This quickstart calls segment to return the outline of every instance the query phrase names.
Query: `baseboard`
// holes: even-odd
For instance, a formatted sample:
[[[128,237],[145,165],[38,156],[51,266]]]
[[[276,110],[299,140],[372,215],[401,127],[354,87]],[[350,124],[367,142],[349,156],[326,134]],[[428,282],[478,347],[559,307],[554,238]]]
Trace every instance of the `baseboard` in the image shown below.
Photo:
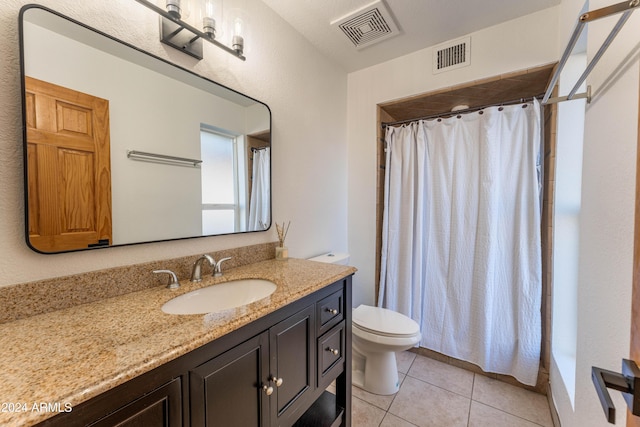
[[[546,394],[551,414],[552,420],[554,427],[561,427],[561,423],[553,400],[552,391],[550,384],[551,383],[547,383],[547,392]]]

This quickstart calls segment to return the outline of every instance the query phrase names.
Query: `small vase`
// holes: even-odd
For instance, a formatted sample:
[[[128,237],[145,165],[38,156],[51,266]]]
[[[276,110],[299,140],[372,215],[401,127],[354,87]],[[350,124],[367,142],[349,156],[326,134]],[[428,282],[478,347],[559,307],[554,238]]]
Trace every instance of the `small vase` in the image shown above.
[[[275,256],[276,260],[284,260],[288,259],[288,248],[286,247],[277,246],[276,249]]]

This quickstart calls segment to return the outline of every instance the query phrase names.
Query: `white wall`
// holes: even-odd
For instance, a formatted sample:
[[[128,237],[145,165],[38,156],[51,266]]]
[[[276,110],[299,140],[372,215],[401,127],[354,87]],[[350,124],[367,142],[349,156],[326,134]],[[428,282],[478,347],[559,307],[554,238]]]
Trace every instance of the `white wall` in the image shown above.
[[[349,192],[349,249],[351,253],[351,263],[360,270],[354,278],[354,306],[361,303],[374,304],[375,283],[376,201],[376,104],[510,72],[531,68],[556,61],[558,57],[557,8],[552,8],[476,32],[471,34],[471,66],[433,75],[431,71],[432,49],[428,48],[348,75],[348,88]]]
[[[570,406],[559,385],[558,372],[552,369],[550,378],[554,391],[554,397],[563,427],[608,426],[590,378],[591,367],[596,366],[620,372],[621,358],[628,357],[630,333],[636,161],[638,137],[638,101],[640,73],[640,15],[636,11],[587,80],[593,91],[593,100],[586,108],[582,180],[582,207],[579,227],[580,231],[578,274],[578,292],[575,412]],[[591,59],[621,15],[591,22],[588,26],[587,57]],[[578,15],[564,12],[561,16],[561,42],[565,43]],[[619,392],[611,391],[617,410],[617,425],[625,425],[626,406]],[[563,0],[563,11],[579,10],[583,2],[576,0]],[[610,5],[608,0],[590,0],[588,9],[593,10]]]
[[[273,218],[277,221],[292,221],[287,243],[291,256],[307,257],[327,250],[347,250],[346,223],[346,75],[340,68],[327,60],[259,0],[247,1],[252,37],[246,37],[247,60],[243,62],[205,42],[204,60],[198,61],[158,42],[158,18],[153,12],[130,0],[99,1],[45,0],[40,3],[152,53],[266,103],[271,108],[273,124]],[[148,244],[86,252],[45,256],[32,252],[24,242],[24,225],[18,21],[19,8],[29,1],[7,0],[0,12],[0,25],[10,36],[0,42],[0,152],[0,234],[2,241],[0,248],[0,286],[158,259],[171,258],[276,240],[275,231]]]

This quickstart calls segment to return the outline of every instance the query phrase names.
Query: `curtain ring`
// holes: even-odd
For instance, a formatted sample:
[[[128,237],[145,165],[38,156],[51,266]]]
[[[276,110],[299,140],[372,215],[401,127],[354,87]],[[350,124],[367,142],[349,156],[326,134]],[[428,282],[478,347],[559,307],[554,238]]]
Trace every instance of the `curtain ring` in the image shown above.
[[[462,116],[463,115],[457,115],[457,119],[460,119]]]
[[[484,112],[485,111],[481,110],[477,113],[480,115],[484,114]]]
[[[501,105],[498,109],[498,111],[503,111],[504,109]]]

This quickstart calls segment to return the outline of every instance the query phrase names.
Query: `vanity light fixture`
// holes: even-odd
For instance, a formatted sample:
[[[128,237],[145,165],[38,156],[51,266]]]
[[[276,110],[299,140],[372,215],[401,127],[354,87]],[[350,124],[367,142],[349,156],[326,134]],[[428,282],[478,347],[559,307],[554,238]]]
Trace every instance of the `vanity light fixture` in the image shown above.
[[[161,8],[149,0],[136,0],[137,2],[154,11],[160,16],[160,41],[200,60],[203,59],[203,49],[202,40],[205,40],[244,61],[244,41],[242,34],[238,34],[234,31],[232,35],[232,47],[227,46],[216,39],[219,16],[218,0],[201,0],[202,7],[198,14],[201,18],[199,25],[203,25],[201,31],[185,21],[190,13],[190,0],[166,0],[166,9]],[[244,30],[244,22],[235,20],[234,24],[240,31]]]

